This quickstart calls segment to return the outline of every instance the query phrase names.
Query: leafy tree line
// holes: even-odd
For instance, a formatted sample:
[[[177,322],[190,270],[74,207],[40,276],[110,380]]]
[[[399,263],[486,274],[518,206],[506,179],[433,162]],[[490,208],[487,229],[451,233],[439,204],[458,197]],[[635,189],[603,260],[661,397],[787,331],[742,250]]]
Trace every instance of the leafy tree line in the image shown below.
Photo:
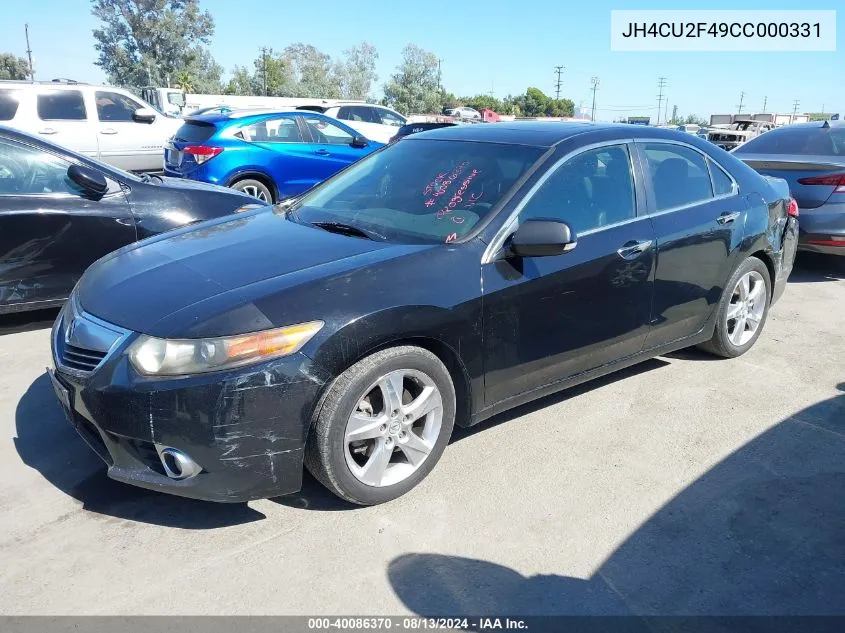
[[[103,70],[111,84],[137,90],[145,86],[175,86],[187,92],[374,100],[373,93],[378,78],[375,71],[378,53],[372,43],[362,42],[334,58],[307,44],[293,43],[281,49],[266,47],[259,50],[250,66],[237,65],[224,79],[224,69],[214,58],[208,47],[215,30],[214,17],[200,8],[200,0],[91,0],[92,12],[101,24],[93,32],[97,54],[95,64]],[[525,94],[498,99],[489,95],[457,97],[442,88],[436,54],[409,43],[403,50],[400,63],[384,85],[382,102],[406,114],[438,112],[443,108],[464,105],[478,109],[488,108],[500,113],[527,116],[572,116],[574,103],[567,99],[552,99],[536,88],[529,88]],[[27,60],[3,53],[0,57],[0,79],[25,79],[29,76]]]

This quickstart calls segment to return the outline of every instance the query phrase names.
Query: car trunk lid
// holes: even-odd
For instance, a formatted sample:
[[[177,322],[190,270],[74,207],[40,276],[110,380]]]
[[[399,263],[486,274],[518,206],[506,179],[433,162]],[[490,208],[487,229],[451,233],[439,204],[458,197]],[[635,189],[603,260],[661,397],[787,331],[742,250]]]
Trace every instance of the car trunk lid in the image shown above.
[[[845,159],[827,156],[812,156],[788,157],[781,155],[753,154],[737,154],[736,156],[758,172],[762,174],[784,179],[789,183],[790,191],[801,209],[810,209],[818,207],[827,202],[833,194],[843,195],[842,186],[833,183],[832,177],[842,175],[845,183]]]

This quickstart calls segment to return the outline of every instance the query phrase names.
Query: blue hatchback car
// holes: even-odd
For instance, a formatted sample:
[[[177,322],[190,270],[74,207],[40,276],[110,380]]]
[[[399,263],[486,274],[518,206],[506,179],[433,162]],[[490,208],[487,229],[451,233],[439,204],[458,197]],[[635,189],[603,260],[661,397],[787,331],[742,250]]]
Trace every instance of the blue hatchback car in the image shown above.
[[[272,112],[264,110],[259,112],[241,111],[188,117],[165,148],[164,172],[166,176],[186,178],[230,187],[272,203],[301,193],[384,145],[365,138],[337,120],[314,112],[298,110]]]

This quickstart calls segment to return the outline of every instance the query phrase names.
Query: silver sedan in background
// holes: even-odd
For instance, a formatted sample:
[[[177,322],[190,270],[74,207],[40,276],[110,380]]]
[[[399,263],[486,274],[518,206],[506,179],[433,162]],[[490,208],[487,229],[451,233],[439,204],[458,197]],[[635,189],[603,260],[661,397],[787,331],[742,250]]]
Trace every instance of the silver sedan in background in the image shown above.
[[[787,126],[773,130],[750,140],[734,150],[733,154],[760,173],[785,179],[789,184],[792,195],[798,203],[800,232],[799,249],[826,254],[845,255],[845,121],[821,121]]]

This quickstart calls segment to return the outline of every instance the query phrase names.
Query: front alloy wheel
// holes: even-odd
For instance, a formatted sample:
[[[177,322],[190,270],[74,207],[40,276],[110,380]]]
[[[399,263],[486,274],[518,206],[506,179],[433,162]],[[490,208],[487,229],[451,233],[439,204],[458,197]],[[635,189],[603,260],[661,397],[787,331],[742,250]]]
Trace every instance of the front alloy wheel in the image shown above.
[[[305,449],[305,463],[310,472],[331,491],[350,502],[362,505],[373,505],[394,499],[411,490],[433,469],[447,445],[454,425],[456,406],[455,389],[449,372],[439,358],[429,351],[415,346],[400,346],[376,352],[351,366],[333,381],[316,412],[316,416]]]

